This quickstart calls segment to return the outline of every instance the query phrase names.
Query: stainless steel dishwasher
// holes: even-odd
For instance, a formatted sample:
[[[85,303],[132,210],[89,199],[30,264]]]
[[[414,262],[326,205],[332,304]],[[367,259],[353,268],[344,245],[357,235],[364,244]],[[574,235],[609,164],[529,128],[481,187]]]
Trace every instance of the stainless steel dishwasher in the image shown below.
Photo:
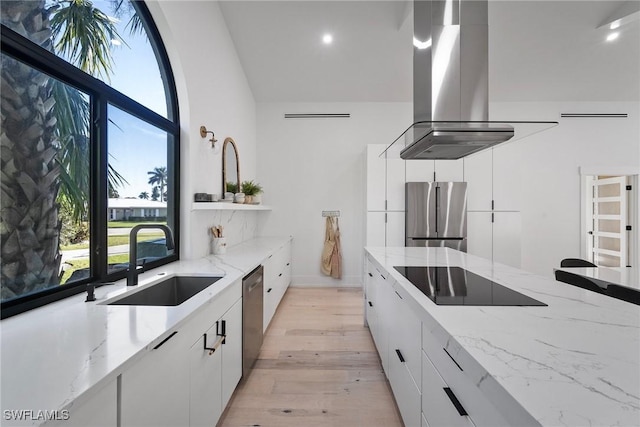
[[[263,341],[263,266],[261,265],[243,278],[243,363],[243,378],[246,378],[257,358]]]

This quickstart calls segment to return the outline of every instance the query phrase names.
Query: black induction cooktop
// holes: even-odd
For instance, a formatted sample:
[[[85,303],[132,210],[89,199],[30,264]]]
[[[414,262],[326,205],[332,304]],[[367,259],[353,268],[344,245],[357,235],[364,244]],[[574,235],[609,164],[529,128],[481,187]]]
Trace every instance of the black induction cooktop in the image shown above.
[[[395,269],[399,272],[436,304],[441,305],[495,306],[546,306],[546,304],[464,269],[459,267],[416,267],[396,266]]]

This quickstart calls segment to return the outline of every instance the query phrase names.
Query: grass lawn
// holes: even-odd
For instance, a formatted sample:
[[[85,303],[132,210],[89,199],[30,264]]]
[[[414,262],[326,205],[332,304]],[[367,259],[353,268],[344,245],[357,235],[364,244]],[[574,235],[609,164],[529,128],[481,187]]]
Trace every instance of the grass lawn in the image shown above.
[[[65,271],[61,280],[61,284],[64,284],[69,278],[74,271],[80,269],[89,268],[89,258],[80,258],[64,263],[69,265]],[[127,263],[129,259],[129,254],[118,254],[116,255],[112,255],[108,257],[108,263],[111,264],[123,263]]]
[[[129,244],[129,235],[117,235],[115,236],[108,236],[108,247]],[[164,233],[160,232],[161,233],[142,234],[138,234],[138,242],[152,240],[165,237]],[[65,251],[72,250],[85,249],[89,248],[89,242],[82,242],[82,243],[64,246],[61,247],[61,250]]]
[[[153,222],[144,221],[146,222],[142,222],[120,221],[109,221],[108,224],[108,228],[131,228],[137,225],[142,224],[150,224]],[[163,222],[158,222],[166,225],[166,222],[162,223]]]

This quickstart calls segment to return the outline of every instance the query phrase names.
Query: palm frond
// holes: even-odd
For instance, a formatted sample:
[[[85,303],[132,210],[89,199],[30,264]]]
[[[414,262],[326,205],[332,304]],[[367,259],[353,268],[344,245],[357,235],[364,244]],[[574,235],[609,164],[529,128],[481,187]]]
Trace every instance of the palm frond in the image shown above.
[[[70,0],[55,11],[50,21],[55,43],[56,52],[67,57],[69,61],[84,71],[95,76],[109,81],[109,76],[112,71],[113,59],[111,53],[111,43],[113,39],[126,44],[119,34],[112,20],[105,13],[98,9],[88,0]]]
[[[148,37],[141,17],[138,15],[133,3],[129,0],[111,0],[112,6],[115,16],[120,18],[129,16],[129,20],[125,28],[129,29],[130,35],[140,35],[145,37],[148,42]]]

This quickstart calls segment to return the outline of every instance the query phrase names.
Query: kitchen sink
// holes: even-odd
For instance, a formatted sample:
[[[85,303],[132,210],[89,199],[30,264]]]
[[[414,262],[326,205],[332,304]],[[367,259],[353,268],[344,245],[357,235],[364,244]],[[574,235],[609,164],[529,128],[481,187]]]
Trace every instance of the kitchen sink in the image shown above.
[[[110,303],[107,305],[128,305],[151,306],[177,306],[221,279],[223,277],[205,276],[175,276],[164,280],[140,291]]]

